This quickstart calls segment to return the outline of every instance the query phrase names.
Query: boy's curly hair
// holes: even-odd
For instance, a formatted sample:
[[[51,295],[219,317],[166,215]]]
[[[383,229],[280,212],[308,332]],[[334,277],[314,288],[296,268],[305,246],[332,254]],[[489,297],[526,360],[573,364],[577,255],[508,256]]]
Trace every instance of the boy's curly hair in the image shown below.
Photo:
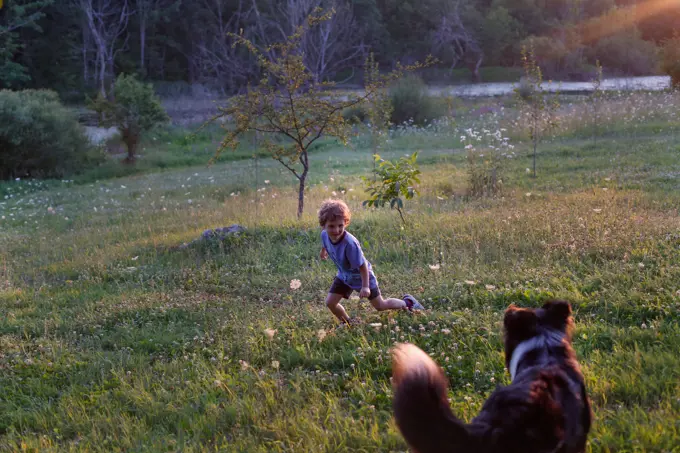
[[[327,222],[337,218],[343,218],[345,222],[345,226],[349,225],[351,220],[351,213],[349,208],[343,200],[329,199],[323,202],[319,210],[318,219],[319,217],[319,223],[321,227],[325,226]]]

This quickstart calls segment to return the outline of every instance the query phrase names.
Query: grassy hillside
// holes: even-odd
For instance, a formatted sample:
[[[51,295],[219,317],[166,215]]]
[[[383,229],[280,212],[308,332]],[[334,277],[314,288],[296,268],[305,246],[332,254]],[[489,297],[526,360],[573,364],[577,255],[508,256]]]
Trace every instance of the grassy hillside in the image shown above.
[[[534,307],[547,297],[567,297],[574,305],[577,330],[574,342],[594,404],[595,420],[588,451],[676,451],[680,442],[680,326],[680,143],[677,98],[667,94],[642,94],[604,100],[595,122],[588,103],[577,101],[562,107],[560,128],[539,147],[537,179],[526,173],[531,161],[523,123],[511,100],[494,100],[483,106],[461,106],[455,119],[425,128],[403,127],[393,133],[387,158],[418,150],[423,174],[420,197],[406,203],[406,226],[395,212],[362,209],[364,175],[369,175],[372,160],[364,136],[357,137],[351,150],[328,144],[314,151],[304,219],[296,221],[296,180],[273,160],[241,158],[207,166],[148,166],[138,174],[113,179],[110,171],[72,181],[14,181],[0,186],[0,451],[232,451],[275,452],[406,451],[406,446],[391,419],[389,348],[397,341],[412,341],[434,356],[450,376],[452,409],[462,418],[471,419],[496,385],[510,382],[503,365],[501,330],[502,311],[511,303]],[[376,313],[366,301],[348,300],[346,309],[366,321],[358,327],[338,329],[323,301],[335,272],[331,263],[318,261],[320,231],[314,213],[323,198],[341,196],[355,212],[349,231],[359,238],[386,295],[415,294],[429,310],[421,314]],[[493,199],[467,198],[465,129],[507,135],[515,153],[503,163],[503,195]],[[148,145],[160,161],[184,153],[196,165],[192,150],[205,148],[212,138],[183,143],[179,137]],[[204,230],[239,223],[246,231],[223,241],[204,241],[180,247],[200,237]],[[300,289],[290,289],[293,278],[302,281]]]

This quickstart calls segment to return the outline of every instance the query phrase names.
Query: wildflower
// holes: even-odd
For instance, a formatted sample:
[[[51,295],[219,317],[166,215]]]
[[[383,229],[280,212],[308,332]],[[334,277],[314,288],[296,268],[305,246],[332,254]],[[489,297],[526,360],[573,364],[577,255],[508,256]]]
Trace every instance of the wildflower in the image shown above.
[[[649,327],[645,324],[647,323],[642,323],[641,325],[641,329],[643,329],[643,330],[648,328]]]
[[[280,366],[280,362],[276,360],[273,360],[271,363],[272,368],[278,370]]]
[[[277,330],[275,329],[265,329],[264,332],[265,336],[269,339],[272,340],[277,332]]]
[[[447,335],[451,333],[451,331],[449,329],[445,328],[444,328],[440,331],[444,334],[448,334]]]
[[[369,325],[372,327],[377,329],[378,331],[382,326],[382,324],[380,323],[370,323]]]
[[[532,194],[533,193],[529,192],[525,194],[526,197],[530,197]]]
[[[332,196],[335,196],[333,197],[337,196],[337,192],[333,191],[331,192]]]
[[[239,360],[239,363],[241,367],[241,370],[246,371],[250,366],[247,362],[243,360]]]
[[[527,174],[531,173],[531,171],[528,167],[527,169],[526,167],[525,172]]]
[[[265,184],[269,184],[270,182],[270,180],[265,180],[264,182]]]
[[[301,283],[299,279],[292,279],[290,283],[290,288],[294,290],[296,290],[300,288],[301,287]]]
[[[485,288],[490,291],[492,291],[496,289],[497,288],[493,285],[488,284],[484,286],[486,287]]]
[[[132,261],[136,261],[139,257],[140,256],[136,256],[131,258]]]
[[[470,286],[476,285],[476,282],[471,280],[465,280],[464,283]]]
[[[598,213],[602,212],[602,209],[596,208],[592,210],[596,213]]]
[[[436,271],[440,269],[440,264],[433,264],[435,265],[430,264],[429,267],[431,270]]]
[[[642,269],[645,267],[644,263],[640,262],[639,264],[638,262],[638,266],[641,270]]]
[[[220,380],[216,379],[215,378],[214,382],[213,382],[216,387],[220,387],[222,384],[222,382]]]
[[[327,334],[328,333],[324,330],[326,329],[319,329],[317,332],[317,337],[320,342],[323,341]]]

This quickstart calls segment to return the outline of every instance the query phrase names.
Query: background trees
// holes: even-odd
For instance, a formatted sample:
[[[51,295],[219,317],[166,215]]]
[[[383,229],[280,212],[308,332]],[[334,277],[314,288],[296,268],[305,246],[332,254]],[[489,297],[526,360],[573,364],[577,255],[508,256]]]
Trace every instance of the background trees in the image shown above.
[[[533,43],[546,77],[590,79],[596,59],[603,63],[605,74],[651,74],[658,70],[656,50],[680,29],[680,3],[658,0],[231,0],[36,0],[8,0],[0,13],[0,88],[52,88],[62,94],[103,91],[119,73],[136,73],[144,80],[153,82],[157,89],[200,83],[222,93],[241,92],[247,83],[259,80],[259,69],[253,56],[241,48],[234,48],[226,33],[241,33],[272,60],[276,55],[267,47],[289,35],[315,7],[335,8],[335,17],[304,40],[305,63],[317,80],[347,81],[361,85],[361,71],[364,59],[371,50],[383,71],[394,68],[397,62],[408,64],[432,53],[448,68],[469,68],[473,79],[481,79],[480,67],[521,66],[520,47]],[[429,72],[440,84],[452,80],[450,71]]]

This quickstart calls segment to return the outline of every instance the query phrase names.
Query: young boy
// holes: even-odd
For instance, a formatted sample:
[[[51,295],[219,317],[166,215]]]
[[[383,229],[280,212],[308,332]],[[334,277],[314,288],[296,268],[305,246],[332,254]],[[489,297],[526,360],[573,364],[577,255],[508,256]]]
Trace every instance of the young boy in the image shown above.
[[[343,298],[348,299],[353,291],[358,291],[361,298],[368,298],[373,307],[380,311],[393,309],[421,310],[425,308],[411,295],[405,294],[402,299],[393,298],[383,299],[369,261],[365,259],[358,240],[344,229],[350,224],[351,214],[347,205],[342,200],[326,200],[321,206],[319,213],[319,223],[322,228],[321,237],[323,246],[319,257],[324,260],[330,256],[338,269],[338,273],[329,291],[326,301],[326,305],[335,316],[342,322],[352,324],[356,321],[349,317],[340,302]]]

